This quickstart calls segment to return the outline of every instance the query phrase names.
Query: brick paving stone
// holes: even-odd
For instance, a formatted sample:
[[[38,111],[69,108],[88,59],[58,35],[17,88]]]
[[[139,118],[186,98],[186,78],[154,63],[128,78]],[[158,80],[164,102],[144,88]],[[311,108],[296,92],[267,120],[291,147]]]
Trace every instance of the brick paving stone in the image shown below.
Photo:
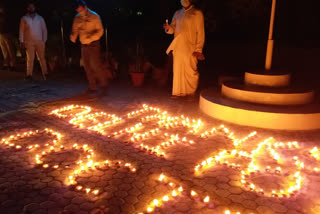
[[[244,211],[242,210],[246,210],[245,209],[242,204],[235,203],[231,203],[233,204],[228,205],[228,209],[233,212],[240,212],[240,213]]]
[[[142,194],[142,192],[138,189],[134,187],[135,188],[132,188],[129,192],[128,191],[129,195],[138,196]]]
[[[278,203],[272,203],[270,207],[271,207],[273,211],[281,213],[283,213],[287,212],[288,209],[284,206]]]
[[[47,185],[46,183],[43,183],[39,181],[39,182],[33,185],[33,189],[43,189],[48,186]]]
[[[108,207],[108,212],[106,212],[111,214],[112,213],[121,213],[120,208],[117,206],[112,206]]]
[[[46,188],[41,190],[40,194],[43,195],[49,195],[53,193],[54,193],[54,189],[52,188],[47,188],[49,187]]]
[[[271,206],[272,203],[270,199],[264,197],[260,197],[255,200],[257,203],[258,204],[264,206]]]
[[[126,184],[122,184],[120,185],[119,186],[119,190],[126,191],[126,192],[130,190],[132,187],[132,185]]]
[[[124,197],[128,196],[128,193],[125,191],[118,191],[114,193],[114,195],[121,198],[126,198]]]
[[[72,203],[77,204],[81,204],[85,202],[86,201],[88,201],[83,197],[77,197],[79,196],[76,197],[71,200]]]
[[[40,207],[42,208],[49,209],[54,208],[58,205],[54,202],[52,201],[47,201],[42,203],[41,202]]]
[[[297,210],[288,210],[287,214],[303,214],[300,212],[295,211]]]
[[[176,210],[181,212],[183,213],[187,212],[190,208],[190,203],[182,202],[183,203],[178,203],[174,206]]]
[[[320,206],[318,205],[312,208],[312,210],[316,213],[320,213]]]
[[[308,181],[303,184],[304,190],[292,199],[277,199],[265,197],[241,188],[241,173],[234,169],[228,168],[222,165],[205,170],[201,176],[195,176],[190,170],[200,161],[211,153],[216,154],[223,149],[233,149],[231,140],[224,136],[218,135],[208,139],[201,139],[204,143],[186,147],[177,145],[167,150],[168,160],[154,157],[133,147],[133,145],[122,143],[128,140],[126,135],[116,140],[107,140],[103,137],[79,129],[68,124],[68,119],[59,119],[46,115],[53,109],[62,106],[67,103],[58,103],[53,105],[35,107],[4,117],[0,115],[0,137],[7,134],[10,129],[14,132],[16,124],[12,127],[11,123],[20,123],[21,129],[49,127],[61,132],[64,136],[62,140],[65,146],[72,146],[74,142],[81,144],[87,144],[93,148],[98,158],[102,160],[107,159],[124,160],[132,163],[138,168],[137,173],[133,174],[124,168],[94,170],[88,173],[82,173],[77,180],[78,184],[98,188],[104,191],[97,197],[92,197],[82,193],[72,191],[64,182],[74,169],[75,165],[72,158],[78,159],[78,154],[64,153],[60,158],[56,155],[45,157],[51,161],[62,162],[69,165],[69,169],[59,168],[58,170],[44,169],[39,166],[34,166],[33,154],[23,151],[17,152],[5,149],[0,145],[0,202],[8,204],[7,210],[18,214],[29,205],[33,203],[38,205],[37,211],[42,212],[47,207],[57,205],[56,214],[64,209],[74,210],[76,214],[98,212],[121,214],[136,213],[145,209],[146,204],[150,203],[153,198],[159,198],[166,194],[170,194],[170,189],[152,179],[160,173],[164,173],[189,190],[194,188],[200,195],[209,194],[217,204],[215,209],[205,208],[185,197],[180,200],[170,202],[170,206],[158,209],[166,214],[177,213],[191,214],[202,213],[223,213],[227,208],[235,212],[248,213],[252,212],[257,213],[319,213],[317,201],[317,193],[313,187],[319,186],[320,176],[310,174],[303,172]],[[120,94],[117,90],[113,91],[117,96],[112,94],[103,100],[90,103],[82,102],[103,111],[115,113],[120,116],[136,108],[142,102],[161,106],[171,114],[188,114],[203,118],[207,127],[217,127],[221,123],[206,117],[197,111],[195,104],[181,104],[168,100],[166,96],[158,97],[151,93],[154,97],[146,98],[133,90],[122,90]],[[302,142],[319,143],[320,134],[296,133],[289,134],[277,131],[258,130],[259,135],[257,139],[249,141],[248,149],[254,148],[256,142],[260,142],[271,135],[284,142],[298,140]],[[253,178],[257,186],[269,187],[280,189],[278,183],[282,183],[282,176],[278,179],[263,176]],[[253,130],[251,128],[234,126],[229,124],[229,128],[238,136],[245,136]],[[45,137],[40,138],[26,138],[20,142],[44,144]],[[92,210],[86,210],[79,208],[87,203],[93,205]],[[126,127],[126,124],[119,124],[117,128],[112,127],[104,130],[115,130],[120,127]],[[197,144],[200,140],[196,137],[187,134],[189,138],[193,138]],[[153,139],[149,139],[142,143],[153,144]],[[156,128],[157,126],[153,124],[143,129]],[[9,203],[14,199],[19,201],[13,205]],[[131,121],[133,125],[139,119],[135,118]],[[4,89],[0,88],[0,98],[2,94]],[[182,129],[173,130],[182,133]],[[21,101],[29,96],[22,96]],[[243,149],[247,149],[246,141]],[[50,89],[58,92],[57,88]],[[130,100],[130,97],[138,97]],[[48,214],[51,210],[45,210]],[[65,158],[70,154],[70,158]]]
[[[229,181],[230,186],[237,187],[241,186],[241,183],[238,181],[231,180],[230,183]]]
[[[104,192],[98,196],[102,199],[108,199],[114,196],[113,195],[113,194],[108,192]]]
[[[239,196],[241,195],[232,194],[227,197],[232,200],[233,202],[242,203],[240,202],[244,201],[243,197]]]
[[[92,176],[91,178],[90,176],[89,182],[91,182],[95,183],[99,181],[100,179],[100,178],[96,176]]]
[[[63,209],[69,212],[76,213],[77,213],[81,210],[80,209],[79,205],[71,204],[68,205]]]
[[[53,180],[53,178],[51,177],[45,177],[40,179],[42,183],[43,182],[49,182]]]
[[[94,176],[96,176],[100,177],[104,175],[104,172],[103,172],[99,170],[95,170],[93,173]]]
[[[133,205],[139,202],[138,198],[135,196],[129,195],[123,199],[129,204],[133,204]]]
[[[52,181],[48,183],[49,188],[50,187],[57,188],[62,186],[61,182],[57,181]]]
[[[122,208],[122,213],[135,213],[135,207],[132,205],[128,205]]]
[[[0,201],[4,201],[8,199],[8,195],[4,194],[0,194]]]
[[[25,206],[24,207],[24,212],[31,212],[31,213],[35,211],[40,208],[40,205],[37,203],[31,203]]]
[[[109,192],[107,193],[112,193],[118,190],[117,186],[109,185],[105,187],[104,186],[104,191]]]
[[[61,174],[58,170],[54,170],[54,171],[48,173],[48,176],[57,177],[61,175]]]
[[[61,198],[55,201],[58,205],[62,207],[66,206],[72,202],[68,200],[65,199],[65,198]]]
[[[250,209],[245,209],[243,212],[243,214],[253,214],[257,211]]]
[[[7,200],[3,202],[2,201],[1,206],[6,207],[10,207],[14,205],[15,205],[15,201],[11,200]]]
[[[241,195],[244,199],[255,200],[257,197],[256,193],[250,192],[245,192],[241,193]]]
[[[134,178],[125,178],[121,180],[125,183],[126,183],[130,184],[134,182]]]
[[[121,184],[122,183],[121,179],[113,179],[108,183],[111,185],[116,185],[117,186]]]
[[[89,213],[91,214],[104,214],[104,211],[102,209],[96,208]],[[87,213],[88,213],[88,212],[87,211]]]
[[[221,189],[229,190],[230,192],[230,186],[228,184],[224,183],[219,183],[215,185],[217,186],[217,187]]]
[[[220,189],[216,191],[217,195],[218,195],[222,197],[228,197],[231,193],[227,190]]]
[[[71,191],[68,191],[64,193],[63,196],[65,198],[70,198],[68,199],[76,197],[78,195],[76,193]]]
[[[243,190],[239,187],[231,187],[228,189],[230,193],[237,194],[239,194],[243,192]]]
[[[61,195],[57,193],[54,193],[49,196],[49,200],[55,201],[60,199],[64,196],[61,196]]]
[[[257,205],[255,201],[249,200],[245,200],[241,202],[242,205],[247,208],[252,209],[256,209],[258,205]]]
[[[80,209],[82,210],[89,211],[93,209],[94,207],[94,203],[86,202],[81,204],[80,205]]]
[[[207,184],[202,187],[208,191],[212,192],[217,190],[217,186],[209,184]]]
[[[259,206],[256,210],[259,212],[257,213],[264,214],[273,214],[274,212],[271,208],[264,206]]]
[[[35,214],[47,214],[47,211],[44,209],[41,209],[37,210],[34,212],[32,213]]]

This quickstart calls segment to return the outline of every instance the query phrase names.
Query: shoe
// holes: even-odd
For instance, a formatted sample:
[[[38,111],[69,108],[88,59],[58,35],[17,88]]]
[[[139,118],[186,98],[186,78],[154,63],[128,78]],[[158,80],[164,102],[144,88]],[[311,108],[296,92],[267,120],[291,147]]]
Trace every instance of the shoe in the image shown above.
[[[24,80],[27,81],[33,81],[33,77],[31,76],[26,76]]]

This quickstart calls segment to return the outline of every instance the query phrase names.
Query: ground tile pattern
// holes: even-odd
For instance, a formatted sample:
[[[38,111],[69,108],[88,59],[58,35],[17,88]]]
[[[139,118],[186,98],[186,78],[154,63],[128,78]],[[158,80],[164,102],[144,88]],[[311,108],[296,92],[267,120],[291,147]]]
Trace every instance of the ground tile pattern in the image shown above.
[[[320,184],[320,175],[313,170],[320,167],[319,159],[310,156],[310,150],[319,145],[319,132],[290,132],[261,130],[224,124],[231,131],[227,133],[222,130],[211,136],[200,136],[205,131],[220,127],[221,122],[207,117],[197,110],[196,103],[182,103],[178,101],[168,101],[165,93],[116,86],[111,88],[111,95],[101,100],[73,101],[68,100],[45,103],[38,103],[30,107],[19,108],[15,105],[16,110],[0,115],[0,139],[23,133],[47,128],[61,134],[62,138],[52,145],[54,137],[45,133],[23,138],[12,139],[13,146],[0,142],[0,205],[1,213],[78,213],[107,213],[116,214],[147,213],[149,208],[151,213],[201,213],[225,213],[228,209],[232,214],[237,212],[262,214],[269,213],[320,213],[320,196],[317,191]],[[189,132],[191,128],[173,124],[163,128],[155,121],[142,122],[142,126],[133,131],[138,135],[159,128],[159,132],[151,136],[131,139],[135,136],[132,132],[116,135],[117,131],[132,127],[141,122],[141,118],[156,114],[152,112],[146,112],[127,119],[127,114],[142,108],[143,103],[158,107],[169,115],[201,119],[203,123],[196,134]],[[267,152],[259,154],[254,165],[261,167],[260,173],[254,170],[243,179],[241,171],[246,170],[250,160],[244,156],[228,156],[220,161],[202,168],[195,174],[195,167],[210,157],[216,158],[224,150],[232,152],[234,150],[253,151],[262,142],[271,136],[278,142],[299,142],[299,148],[275,149],[273,155]],[[122,121],[103,128],[103,134],[86,129],[107,120],[106,117],[96,117],[97,121],[82,121],[84,128],[70,123],[71,116],[60,118],[49,114],[53,110],[72,104],[84,105],[92,107],[92,112],[104,112],[120,117]],[[268,191],[285,188],[292,171],[301,171],[302,183],[301,188],[292,195],[284,197],[280,195],[269,197]],[[229,133],[233,132],[235,137],[241,139],[254,131],[258,134],[237,146]],[[150,148],[169,141],[170,146],[160,147],[165,155],[158,154]],[[273,159],[276,152],[281,158],[281,174],[274,172],[277,162]],[[86,164],[90,158],[101,165],[96,167]],[[242,183],[242,179],[255,185],[254,190]],[[102,165],[104,160],[116,161],[114,165]],[[82,171],[79,167],[79,159],[88,167]],[[86,150],[92,150],[94,158],[87,156]],[[135,170],[121,165],[129,162]],[[265,195],[259,193],[260,188],[266,191]],[[39,145],[29,150],[29,145]],[[299,157],[293,163],[291,157]],[[266,172],[267,166],[271,166],[270,172]],[[158,180],[162,174],[166,177],[162,180]],[[74,170],[78,170],[78,175],[74,176]],[[264,150],[268,151],[269,146],[265,145]],[[73,148],[76,143],[80,149]],[[170,140],[178,135],[179,139]],[[97,195],[92,192],[99,189]],[[89,149],[82,149],[86,144]],[[197,195],[191,195],[192,190]],[[167,132],[169,139],[164,136]],[[43,150],[47,153],[42,156]],[[41,157],[37,159],[39,152]],[[164,196],[168,196],[168,202]],[[81,186],[81,190],[76,189]],[[38,159],[41,163],[37,164]]]

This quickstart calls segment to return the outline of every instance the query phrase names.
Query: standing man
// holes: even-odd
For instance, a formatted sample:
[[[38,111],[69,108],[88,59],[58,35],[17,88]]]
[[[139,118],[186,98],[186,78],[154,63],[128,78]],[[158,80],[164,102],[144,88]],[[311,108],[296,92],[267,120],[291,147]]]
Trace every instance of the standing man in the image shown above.
[[[100,40],[104,33],[102,23],[99,15],[88,8],[84,0],[77,0],[77,9],[75,10],[79,13],[75,16],[72,28],[72,32],[70,36],[70,39],[74,44],[79,36],[80,41],[82,45],[81,50],[82,57],[89,85],[89,87],[85,94],[89,95],[97,92],[97,82],[99,82],[102,90],[99,96],[103,96],[107,95],[107,89],[108,83],[107,74],[102,64],[100,45]]]
[[[168,55],[172,50],[173,54],[173,85],[172,98],[175,98],[187,96],[192,100],[193,99],[198,86],[199,74],[197,68],[198,60],[204,60],[204,56],[202,52],[205,40],[204,17],[202,12],[194,7],[192,0],[181,0],[182,9],[176,12],[170,25],[167,23],[163,26],[167,34],[174,34],[174,39],[167,51]]]
[[[19,36],[20,44],[22,49],[26,49],[27,59],[27,73],[26,80],[32,80],[32,76],[34,64],[35,52],[36,54],[41,66],[43,78],[46,81],[48,73],[47,70],[47,66],[45,56],[45,44],[47,40],[47,31],[46,24],[44,20],[41,16],[36,13],[35,3],[31,2],[27,4],[27,14],[21,18],[20,27],[20,32]]]
[[[4,60],[3,66],[2,69],[10,69],[8,70],[13,71],[15,70],[16,62],[16,50],[14,44],[13,37],[9,29],[9,21],[7,16],[7,12],[3,6],[0,6],[0,44]]]

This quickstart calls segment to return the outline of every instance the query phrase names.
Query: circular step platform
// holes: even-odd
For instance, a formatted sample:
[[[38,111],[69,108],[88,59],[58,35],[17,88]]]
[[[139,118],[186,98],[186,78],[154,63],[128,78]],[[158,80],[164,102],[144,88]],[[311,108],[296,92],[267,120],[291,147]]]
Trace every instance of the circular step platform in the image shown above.
[[[291,75],[288,73],[286,73],[278,71],[260,71],[262,72],[256,71],[258,72],[246,72],[245,75],[245,83],[251,85],[255,85],[271,87],[286,87],[290,85],[290,83]]]
[[[216,90],[206,90],[201,93],[200,102],[200,109],[208,115],[217,119],[240,125],[247,126],[270,129],[285,130],[311,130],[320,129],[320,105],[312,104],[304,106],[270,106],[258,104],[254,104],[237,101],[226,98],[221,95],[220,91]]]
[[[302,88],[274,88],[258,86],[250,85],[246,85],[240,82],[236,81],[231,81],[223,83],[222,88],[222,94],[227,97],[233,99],[241,101],[255,103],[273,105],[300,105],[309,104],[313,102],[314,98],[314,91],[310,89]]]

